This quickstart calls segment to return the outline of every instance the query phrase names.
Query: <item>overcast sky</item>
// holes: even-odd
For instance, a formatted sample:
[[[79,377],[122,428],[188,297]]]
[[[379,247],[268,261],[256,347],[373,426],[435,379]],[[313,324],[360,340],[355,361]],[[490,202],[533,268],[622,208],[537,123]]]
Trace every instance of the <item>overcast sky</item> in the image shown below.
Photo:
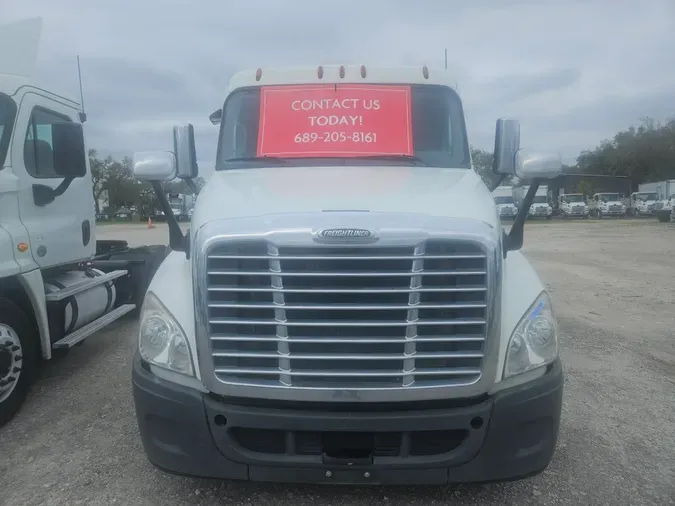
[[[675,0],[463,0],[202,0],[198,1],[156,0],[0,0],[1,23],[42,15],[44,22],[38,75],[54,88],[78,96],[76,54],[81,55],[89,146],[120,157],[135,150],[170,149],[173,123],[194,123],[200,167],[208,170],[215,157],[217,129],[208,122],[208,115],[222,105],[228,80],[235,70],[265,66],[341,63],[392,64],[444,66],[444,47],[449,49],[450,68],[457,73],[460,94],[464,101],[471,144],[492,150],[494,122],[500,116],[516,117],[522,121],[522,145],[540,150],[561,152],[568,163],[582,151],[647,116],[663,120],[675,116]]]

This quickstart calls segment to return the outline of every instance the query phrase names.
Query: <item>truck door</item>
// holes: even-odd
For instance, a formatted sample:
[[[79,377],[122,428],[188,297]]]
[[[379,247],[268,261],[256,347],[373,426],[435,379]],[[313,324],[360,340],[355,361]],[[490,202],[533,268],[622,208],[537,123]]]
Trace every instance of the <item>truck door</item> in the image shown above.
[[[72,142],[53,134],[53,124],[76,121],[78,112],[74,104],[30,91],[21,98],[11,152],[13,172],[20,178],[19,205],[19,216],[29,235],[31,251],[35,261],[41,268],[45,268],[86,259],[95,252],[94,228],[94,207],[91,177],[88,165],[84,175],[70,179],[70,183],[58,173],[64,173],[55,164],[54,152],[55,148],[60,152],[67,147],[62,144]],[[35,195],[40,185],[62,193],[46,204]],[[75,149],[83,153],[73,155],[86,157],[83,138]]]

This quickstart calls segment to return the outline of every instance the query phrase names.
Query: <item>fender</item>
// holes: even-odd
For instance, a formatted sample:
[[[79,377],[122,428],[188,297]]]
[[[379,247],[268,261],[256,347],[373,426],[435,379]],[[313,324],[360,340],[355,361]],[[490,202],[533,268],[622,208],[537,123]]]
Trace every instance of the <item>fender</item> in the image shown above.
[[[42,274],[39,268],[35,270],[19,275],[18,278],[28,297],[32,306],[39,333],[40,345],[42,357],[46,360],[50,360],[52,356],[51,349],[51,344],[47,311],[44,287]]]

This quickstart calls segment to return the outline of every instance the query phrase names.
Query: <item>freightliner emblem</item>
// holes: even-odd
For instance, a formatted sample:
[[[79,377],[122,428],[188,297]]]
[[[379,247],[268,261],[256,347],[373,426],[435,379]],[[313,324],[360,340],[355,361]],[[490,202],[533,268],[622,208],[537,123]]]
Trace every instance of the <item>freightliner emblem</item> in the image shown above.
[[[329,229],[324,229],[317,232],[315,237],[319,240],[328,241],[335,241],[339,242],[344,241],[373,241],[376,237],[375,232],[369,229],[353,228],[333,228]]]

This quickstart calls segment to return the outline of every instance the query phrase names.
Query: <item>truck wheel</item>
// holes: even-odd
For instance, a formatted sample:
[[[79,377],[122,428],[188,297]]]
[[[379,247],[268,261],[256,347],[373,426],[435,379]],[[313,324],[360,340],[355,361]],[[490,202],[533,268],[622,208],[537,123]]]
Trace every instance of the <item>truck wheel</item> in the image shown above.
[[[662,213],[660,213],[657,215],[659,222],[669,222],[670,220],[670,214]]]
[[[18,412],[26,397],[30,386],[35,378],[39,359],[36,333],[29,319],[21,309],[7,299],[0,298],[0,427],[4,425]]]

